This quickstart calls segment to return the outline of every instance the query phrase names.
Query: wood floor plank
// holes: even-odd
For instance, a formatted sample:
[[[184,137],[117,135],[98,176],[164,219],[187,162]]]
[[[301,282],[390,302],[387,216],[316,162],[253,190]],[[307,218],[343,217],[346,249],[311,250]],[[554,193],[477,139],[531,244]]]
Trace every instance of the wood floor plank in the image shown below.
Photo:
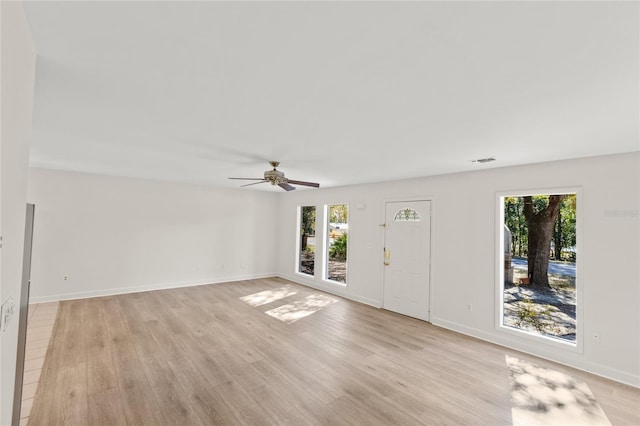
[[[209,333],[208,318],[211,307],[210,303],[204,301],[198,296],[202,293],[195,291],[201,287],[193,287],[188,289],[172,290],[167,291],[167,296],[171,297],[175,300],[176,304],[173,311],[180,319],[189,330],[189,334],[197,336],[201,336]]]
[[[300,426],[312,424],[311,419],[301,411],[298,408],[295,404],[283,404],[280,395],[276,390],[266,384],[254,387],[248,391],[251,396],[258,404],[270,417],[274,419],[275,424],[282,425],[289,425]]]
[[[263,360],[252,364],[251,367],[256,373],[261,375],[273,390],[277,392],[277,396],[287,403],[294,406],[309,418],[320,424],[335,424],[335,413],[332,412],[328,405],[317,400],[309,393],[307,388],[291,377],[293,376],[285,372],[275,361]]]
[[[223,382],[216,380],[210,381],[206,373],[199,370],[198,367],[188,358],[187,357],[177,360],[169,361],[169,365],[189,400],[195,412],[203,423],[209,425],[223,425],[238,424],[239,420],[232,412],[224,401],[224,398],[213,390],[215,386]]]
[[[125,326],[138,354],[140,358],[151,357],[158,352],[159,346],[152,336],[143,315],[140,313],[149,311],[145,305],[146,298],[139,297],[135,299],[122,297],[117,299],[119,311]],[[151,309],[152,312],[156,309]]]
[[[242,424],[261,425],[272,425],[276,423],[269,413],[261,409],[257,401],[253,398],[237,383],[233,381],[227,381],[216,386],[212,391],[225,399],[227,405],[233,413],[239,420]]]
[[[116,362],[116,368],[121,398],[126,418],[128,424],[143,425],[157,425],[162,423],[162,419],[156,402],[143,370],[143,366],[141,362],[135,358],[132,357],[128,358],[119,358]]]
[[[94,426],[127,426],[126,419],[120,393],[117,388],[113,388],[104,390],[88,395],[88,411],[87,424]]]
[[[61,425],[80,424],[86,421],[88,414],[88,407],[86,383],[86,363],[80,363],[72,366],[63,366],[57,375],[55,387],[55,396],[50,415],[49,423],[53,425]]]
[[[109,348],[109,337],[107,327],[104,327],[105,321],[104,305],[101,299],[96,298],[87,300],[85,306],[85,322],[86,320],[85,328],[92,332],[85,334],[87,355],[87,386],[89,395],[96,393],[100,393],[117,387],[117,381],[113,363]]]
[[[105,321],[103,325],[107,330],[109,338],[109,350],[114,367],[124,413],[128,424],[143,425],[156,425],[161,423],[162,419],[159,415],[157,404],[151,396],[151,388],[144,373],[143,365],[138,356],[135,345],[120,311],[118,298],[123,296],[104,298],[105,314]]]
[[[386,423],[381,423],[380,417],[373,413],[366,407],[358,403],[346,396],[342,396],[331,402],[327,407],[335,413],[339,413],[341,424],[357,425],[368,424],[374,425],[379,424],[388,424]]]
[[[64,336],[63,351],[61,355],[63,366],[74,366],[80,363],[86,363],[87,356],[86,351],[85,328],[84,302],[73,300],[64,305],[67,310],[67,314],[69,319],[64,330]]]
[[[160,417],[168,424],[185,425],[201,425],[203,424],[191,404],[189,398],[185,394],[168,362],[160,357],[145,358],[142,364],[149,383],[151,387],[152,394],[157,404]]]
[[[512,424],[510,370],[505,357],[512,357],[566,374],[590,386],[595,397],[613,424],[640,424],[640,390],[437,327],[427,323],[329,295],[338,301],[293,322],[285,322],[264,313],[284,305],[292,305],[320,292],[277,278],[272,278],[61,302],[29,420],[30,425],[69,424],[88,425],[234,425],[238,424],[343,425],[409,425]],[[286,285],[285,297],[255,307],[241,298],[267,291],[277,292]]]
[[[158,352],[161,352],[163,357],[168,360],[177,359],[182,358],[184,348],[178,343],[178,335],[173,334],[163,321],[157,321],[153,320],[146,323],[147,328],[149,331],[151,336],[154,340]]]

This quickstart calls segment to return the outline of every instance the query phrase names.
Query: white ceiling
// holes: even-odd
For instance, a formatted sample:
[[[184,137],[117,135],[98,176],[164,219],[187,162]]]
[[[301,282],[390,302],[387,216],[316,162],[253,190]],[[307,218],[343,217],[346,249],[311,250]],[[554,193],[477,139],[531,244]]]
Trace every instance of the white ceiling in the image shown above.
[[[227,176],[260,177],[271,159],[282,161],[280,169],[291,179],[318,181],[324,187],[431,175],[639,150],[639,2],[64,2],[24,2],[38,54],[31,161],[34,166],[230,187],[241,185]],[[493,156],[498,161],[485,165],[471,164],[472,159]],[[246,190],[272,190],[268,184],[252,186]]]

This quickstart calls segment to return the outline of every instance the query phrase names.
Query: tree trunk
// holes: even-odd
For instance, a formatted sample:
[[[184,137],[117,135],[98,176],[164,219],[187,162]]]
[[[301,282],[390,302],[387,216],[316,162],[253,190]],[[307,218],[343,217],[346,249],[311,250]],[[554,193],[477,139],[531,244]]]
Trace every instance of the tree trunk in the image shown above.
[[[556,222],[556,228],[554,234],[554,258],[557,260],[561,260],[562,248],[562,217],[561,209],[559,209]]]
[[[518,256],[522,257],[523,251],[522,252],[523,246],[523,236],[525,231],[524,231],[522,222],[520,214],[520,207],[519,203],[517,208],[518,230]]]
[[[536,213],[533,206],[533,200],[531,196],[524,197],[524,206],[523,211],[528,229],[528,274],[531,285],[543,289],[550,288],[548,277],[548,268],[550,252],[550,245],[553,234],[554,225],[560,208],[561,203],[566,195],[550,195],[547,206]]]

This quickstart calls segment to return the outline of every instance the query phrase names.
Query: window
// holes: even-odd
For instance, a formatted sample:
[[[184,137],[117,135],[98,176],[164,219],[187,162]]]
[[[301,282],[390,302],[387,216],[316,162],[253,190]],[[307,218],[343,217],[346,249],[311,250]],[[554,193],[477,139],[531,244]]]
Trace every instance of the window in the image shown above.
[[[326,260],[325,275],[326,279],[337,282],[346,284],[347,280],[347,264],[348,242],[348,204],[338,204],[336,205],[330,205],[326,207],[327,229],[327,235],[325,256]]]
[[[400,221],[409,222],[413,222],[420,221],[421,219],[418,213],[414,209],[410,208],[403,208],[398,211],[395,215],[393,221],[396,222]]]
[[[300,238],[299,242],[298,259],[298,272],[301,273],[313,276],[314,274],[315,262],[315,239],[316,217],[316,206],[301,206],[299,209]]]
[[[573,192],[542,192],[499,196],[500,220],[499,233],[500,245],[500,326],[508,329],[576,345],[578,299],[576,278],[577,246],[576,222],[577,214],[577,194]]]

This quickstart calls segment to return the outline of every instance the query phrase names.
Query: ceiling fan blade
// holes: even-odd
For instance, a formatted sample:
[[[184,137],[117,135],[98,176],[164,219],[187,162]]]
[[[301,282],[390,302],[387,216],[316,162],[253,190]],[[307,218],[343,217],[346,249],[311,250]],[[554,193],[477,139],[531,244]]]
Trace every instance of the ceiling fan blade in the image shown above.
[[[287,191],[291,191],[296,189],[296,188],[288,184],[289,183],[279,183],[278,186],[279,186]]]
[[[261,181],[265,179],[263,178],[240,178],[230,177],[227,179],[238,180],[259,180]]]
[[[242,185],[239,187],[243,187],[259,184],[268,182],[265,180],[260,180],[262,181],[250,183]]]
[[[310,182],[294,180],[288,179],[288,183],[299,185],[308,186],[318,188],[320,187],[319,183]]]

